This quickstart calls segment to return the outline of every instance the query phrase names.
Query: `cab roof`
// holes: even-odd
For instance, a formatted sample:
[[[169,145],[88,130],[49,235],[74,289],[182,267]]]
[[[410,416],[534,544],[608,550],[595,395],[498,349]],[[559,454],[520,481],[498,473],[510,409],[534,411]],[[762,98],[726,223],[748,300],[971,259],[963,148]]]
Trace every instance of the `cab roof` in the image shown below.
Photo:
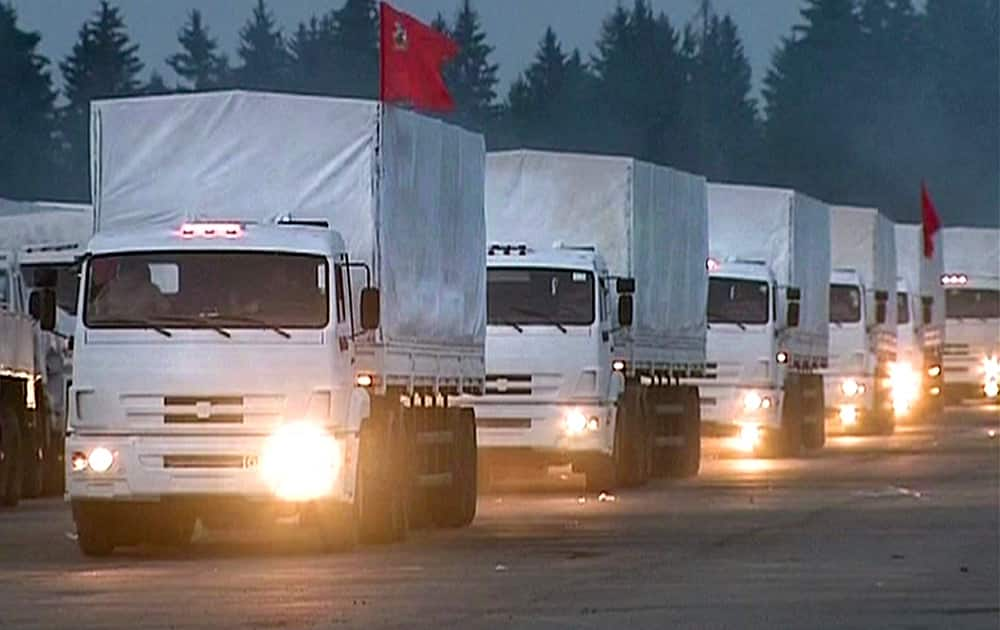
[[[198,222],[183,225],[149,227],[127,230],[118,230],[99,233],[91,240],[88,249],[91,254],[143,251],[217,251],[222,250],[277,251],[314,254],[327,256],[347,251],[339,233],[326,227],[297,224],[266,224],[227,222],[214,223]],[[210,236],[203,226],[212,226],[216,228]],[[235,234],[227,233],[233,225]]]
[[[606,265],[600,254],[592,247],[583,247],[557,246],[549,249],[535,250],[524,245],[490,244],[487,249],[487,266],[513,266],[559,268],[594,271],[606,271]]]

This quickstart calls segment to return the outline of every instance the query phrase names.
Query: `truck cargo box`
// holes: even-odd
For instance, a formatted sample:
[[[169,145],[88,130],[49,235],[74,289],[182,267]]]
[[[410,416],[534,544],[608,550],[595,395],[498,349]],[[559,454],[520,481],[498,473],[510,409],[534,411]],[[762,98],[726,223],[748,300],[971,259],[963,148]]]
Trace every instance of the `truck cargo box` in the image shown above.
[[[940,280],[943,273],[943,253],[944,247],[942,235],[939,233],[934,237],[935,241],[934,251],[931,258],[924,257],[923,236],[922,226],[918,224],[895,224],[897,256],[897,274],[904,279],[912,291],[920,296],[933,298],[931,325],[939,328],[944,325],[945,313],[944,290]],[[920,310],[914,310],[913,317],[922,317]],[[913,304],[920,304],[918,300]]]
[[[635,278],[636,294],[631,339],[633,360],[646,364],[691,364],[705,361],[707,278],[705,263],[707,254],[706,187],[705,178],[630,158],[521,150],[487,155],[486,207],[488,241],[506,243],[524,243],[536,249],[549,248],[558,240],[569,246],[595,246],[614,276]]]
[[[973,278],[997,278],[1000,274],[1000,230],[995,228],[959,227],[948,227],[943,229],[943,242],[944,246],[943,259],[944,272],[950,274],[965,274],[973,285]]]
[[[741,260],[762,262],[768,265],[781,287],[798,287],[801,291],[800,325],[783,333],[783,346],[794,355],[804,355],[821,359],[828,358],[830,253],[830,213],[827,205],[797,191],[784,189],[712,183],[708,185],[709,247],[711,257],[721,260]]]
[[[889,297],[886,306],[886,325],[894,334],[896,323],[896,285],[897,271],[894,228],[892,222],[875,208],[834,205],[830,207],[831,264],[834,269],[851,269],[859,273],[868,291],[867,301],[873,308],[875,301],[874,291],[885,291]]]
[[[27,245],[50,244],[85,244],[92,232],[93,220],[92,207],[88,204],[80,204],[40,201],[17,201],[0,199],[0,249],[17,250]]]
[[[342,235],[352,259],[368,262],[381,293],[381,327],[375,343],[402,352],[407,348],[467,349],[481,368],[485,328],[485,236],[483,197],[485,148],[482,136],[409,111],[369,101],[261,93],[219,92],[100,101],[92,104],[92,188],[96,231],[158,225],[178,225],[189,218],[273,222],[283,219],[323,220]]]

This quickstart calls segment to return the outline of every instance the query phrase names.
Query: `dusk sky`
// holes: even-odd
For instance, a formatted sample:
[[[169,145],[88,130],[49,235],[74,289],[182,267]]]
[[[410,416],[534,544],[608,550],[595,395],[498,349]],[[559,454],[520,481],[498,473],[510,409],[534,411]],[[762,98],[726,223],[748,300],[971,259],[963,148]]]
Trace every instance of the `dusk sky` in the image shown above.
[[[621,1],[630,6],[632,0],[474,0],[474,5],[481,15],[490,43],[495,47],[494,60],[500,65],[501,97],[505,96],[507,86],[530,61],[545,27],[552,24],[567,49],[578,48],[587,55],[592,52],[603,18]],[[176,78],[163,60],[178,49],[176,37],[190,8],[200,8],[211,31],[231,60],[235,59],[238,31],[250,15],[255,0],[111,0],[123,10],[130,34],[140,45],[140,55],[146,66],[144,74],[157,69],[171,84]],[[760,81],[780,40],[799,19],[800,0],[712,0],[718,13],[730,13],[737,22],[753,67],[755,87],[759,88]],[[49,57],[55,67],[54,78],[61,85],[57,64],[70,52],[81,24],[93,14],[98,4],[98,0],[13,0],[22,27],[42,34],[41,52]],[[268,4],[286,34],[294,31],[299,22],[342,5],[344,0],[269,0]],[[451,19],[461,0],[396,0],[393,5],[429,22],[439,11]],[[665,12],[677,27],[695,16],[700,0],[652,0],[653,10]]]

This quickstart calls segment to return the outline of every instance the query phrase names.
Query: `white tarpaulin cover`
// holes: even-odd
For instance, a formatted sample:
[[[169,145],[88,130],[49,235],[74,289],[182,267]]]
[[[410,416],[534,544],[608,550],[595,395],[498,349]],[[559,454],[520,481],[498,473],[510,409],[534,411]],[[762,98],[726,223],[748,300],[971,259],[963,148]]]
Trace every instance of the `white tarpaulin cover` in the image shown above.
[[[325,220],[344,237],[351,257],[371,263],[382,297],[382,340],[388,342],[482,345],[485,337],[485,231],[483,211],[484,142],[481,136],[414,113],[368,101],[246,92],[219,92],[96,102],[92,106],[92,191],[98,231],[153,225],[178,225],[186,219],[201,218],[272,222],[280,218]]]
[[[929,259],[924,256],[922,226],[918,224],[895,224],[897,258],[897,274],[904,279],[912,291],[923,297],[933,297],[932,324],[943,324],[945,317],[945,307],[944,290],[939,279],[943,273],[943,238],[941,232],[934,236],[935,244],[933,257]],[[914,311],[913,316],[921,317],[921,312]]]
[[[719,260],[734,259],[766,262],[780,285],[801,289],[800,326],[785,332],[782,345],[795,355],[828,357],[830,253],[830,213],[827,205],[796,191],[784,189],[710,183],[708,187],[709,245],[711,256]]]
[[[637,355],[653,356],[655,361],[682,362],[703,362],[705,354],[707,279],[705,264],[707,250],[706,194],[704,178],[629,158],[530,151],[514,151],[488,154],[486,187],[487,233],[490,242],[525,243],[536,249],[546,249],[558,240],[570,245],[594,245],[606,261],[613,275],[636,278],[636,292],[632,335]]]
[[[0,249],[15,251],[26,245],[52,245],[85,244],[91,236],[93,216],[91,206],[83,204],[37,201],[29,202],[0,199]]]
[[[1000,277],[1000,230],[994,228],[948,227],[943,229],[944,253],[944,272],[952,274],[964,274],[971,278],[975,276],[995,278]]]
[[[33,322],[27,316],[0,310],[0,374],[14,374],[22,377],[35,374],[35,335]]]
[[[888,295],[886,323],[892,323],[890,331],[895,332],[897,302],[895,297],[897,272],[895,241],[895,233],[892,222],[875,208],[844,206],[830,206],[831,265],[835,269],[851,269],[859,273],[868,293],[867,299],[873,314],[874,291],[885,291]]]

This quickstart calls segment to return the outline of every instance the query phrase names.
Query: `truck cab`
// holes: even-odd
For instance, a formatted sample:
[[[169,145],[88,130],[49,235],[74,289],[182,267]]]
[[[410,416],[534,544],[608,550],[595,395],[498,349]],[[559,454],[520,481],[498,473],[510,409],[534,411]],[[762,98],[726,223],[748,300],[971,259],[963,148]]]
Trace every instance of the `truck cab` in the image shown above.
[[[997,400],[1000,395],[1000,277],[988,275],[979,275],[958,271],[946,272],[940,279],[944,288],[946,317],[945,324],[944,366],[945,388],[949,402],[959,402],[965,400]]]
[[[493,463],[499,460],[530,466],[571,463],[581,467],[590,456],[608,456],[613,452],[617,403],[624,386],[622,372],[614,370],[613,335],[618,324],[616,286],[601,256],[591,247],[557,246],[549,250],[535,251],[524,245],[497,245],[489,247],[487,261],[487,292],[486,391],[475,403],[480,452]]]
[[[715,365],[717,378],[700,382],[702,420],[715,434],[730,435],[736,430],[739,447],[752,452],[768,434],[777,431],[781,425],[782,388],[788,354],[779,347],[780,332],[787,317],[787,302],[785,292],[779,289],[773,275],[764,262],[734,259],[722,261],[711,259],[707,262],[709,271],[707,355]]]

